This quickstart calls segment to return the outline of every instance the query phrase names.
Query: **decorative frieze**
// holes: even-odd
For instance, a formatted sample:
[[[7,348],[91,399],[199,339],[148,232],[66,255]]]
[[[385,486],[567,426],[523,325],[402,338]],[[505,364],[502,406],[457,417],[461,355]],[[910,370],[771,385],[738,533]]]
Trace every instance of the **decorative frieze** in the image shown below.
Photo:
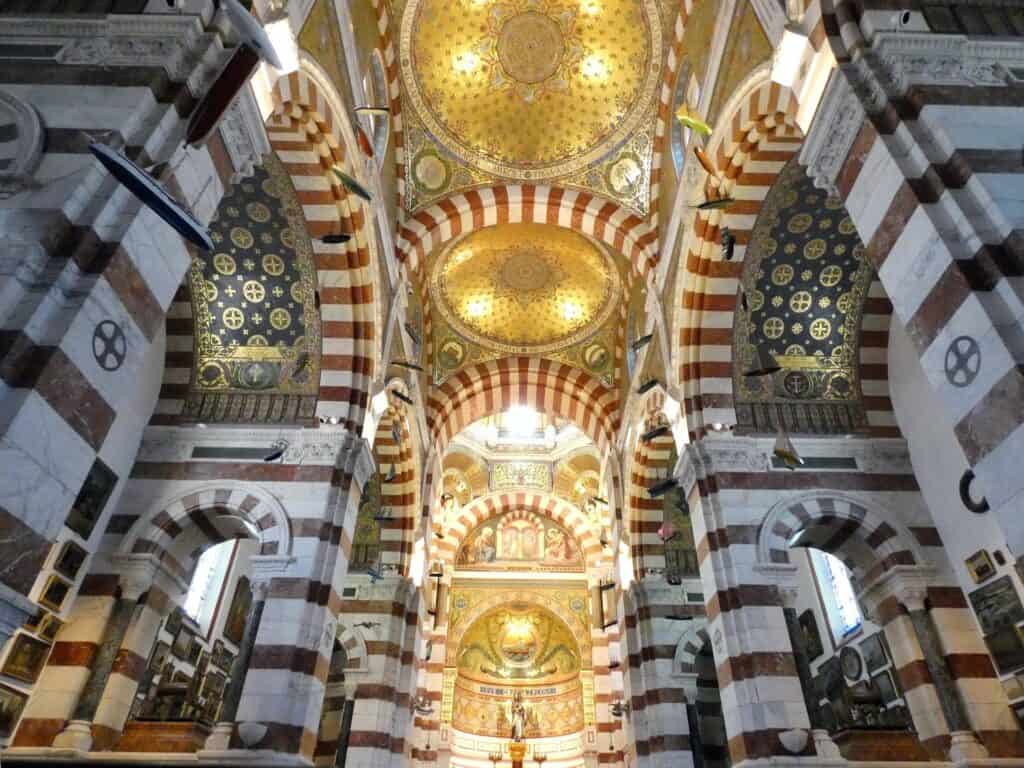
[[[865,113],[857,94],[844,74],[837,71],[832,76],[820,103],[810,131],[805,139],[799,158],[800,165],[805,166],[816,187],[833,196],[838,196],[836,181],[856,137],[862,126]]]

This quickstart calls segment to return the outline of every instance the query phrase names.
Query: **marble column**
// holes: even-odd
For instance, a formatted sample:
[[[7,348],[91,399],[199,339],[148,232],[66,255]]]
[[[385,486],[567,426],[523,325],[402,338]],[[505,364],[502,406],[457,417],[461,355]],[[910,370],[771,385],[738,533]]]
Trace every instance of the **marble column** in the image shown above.
[[[93,746],[92,726],[117,657],[139,604],[139,599],[152,583],[153,569],[144,568],[120,574],[120,593],[115,602],[83,689],[67,726],[53,739],[54,748],[68,748],[87,753]]]
[[[866,614],[883,627],[897,667],[906,667],[915,662],[923,662],[928,677],[911,691],[904,691],[904,696],[922,742],[948,733],[950,740],[949,758],[955,761],[988,758],[988,752],[971,729],[970,721],[944,657],[934,622],[926,603],[928,587],[934,576],[931,570],[917,566],[896,566],[861,593],[860,600]]]
[[[234,726],[246,676],[249,668],[265,604],[270,581],[253,581],[251,587],[253,591],[253,603],[245,624],[239,650],[232,663],[229,681],[225,691],[217,725],[207,740],[205,750],[223,750],[227,749]]]
[[[955,760],[988,757],[987,749],[979,742],[972,729],[959,693],[942,652],[935,624],[922,599],[920,605],[907,606],[911,623],[922,651],[925,663],[936,689],[941,707],[949,728],[951,741],[950,757]]]

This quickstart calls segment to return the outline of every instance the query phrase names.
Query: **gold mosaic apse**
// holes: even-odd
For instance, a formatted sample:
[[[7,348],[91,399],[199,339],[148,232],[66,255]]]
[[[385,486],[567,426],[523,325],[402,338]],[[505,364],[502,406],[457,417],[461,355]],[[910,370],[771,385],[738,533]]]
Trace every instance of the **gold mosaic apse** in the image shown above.
[[[408,94],[429,131],[462,160],[486,172],[521,180],[550,178],[576,171],[593,163],[637,131],[657,93],[661,64],[661,21],[655,0],[585,0],[563,4],[552,0],[414,0],[406,7],[401,26],[402,72]],[[635,160],[630,172],[642,173],[641,164]],[[434,158],[440,174],[442,160]]]
[[[552,225],[520,224],[498,226],[476,231],[448,247],[435,264],[431,280],[432,297],[444,319],[459,333],[475,343],[495,347],[506,353],[543,353],[573,344],[595,332],[614,310],[620,291],[617,271],[608,254],[579,233]]]

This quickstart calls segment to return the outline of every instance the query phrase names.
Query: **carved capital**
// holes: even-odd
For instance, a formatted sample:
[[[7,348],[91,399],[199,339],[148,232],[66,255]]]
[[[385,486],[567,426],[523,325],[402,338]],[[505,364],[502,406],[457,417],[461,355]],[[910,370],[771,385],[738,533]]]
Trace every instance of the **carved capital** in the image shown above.
[[[250,85],[246,85],[236,100],[225,114],[219,126],[219,130],[235,172],[231,175],[231,182],[235,183],[253,174],[255,168],[262,163],[262,158],[272,150]]]
[[[927,588],[934,581],[935,569],[931,566],[894,566],[871,584],[865,587],[857,597],[866,615],[878,624],[879,608],[888,598],[893,598],[909,611],[924,610]]]

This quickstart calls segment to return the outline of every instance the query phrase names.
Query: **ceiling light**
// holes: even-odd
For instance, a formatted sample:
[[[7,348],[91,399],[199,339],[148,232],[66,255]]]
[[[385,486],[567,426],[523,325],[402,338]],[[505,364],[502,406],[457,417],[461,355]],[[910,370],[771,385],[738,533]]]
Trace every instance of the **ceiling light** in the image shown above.
[[[515,435],[520,436],[527,436],[531,435],[536,431],[539,419],[539,414],[528,406],[522,405],[512,406],[505,414],[504,419],[505,425],[508,430]]]
[[[467,51],[463,53],[453,56],[452,65],[456,72],[463,74],[470,74],[476,70],[479,65],[479,57],[471,51]]]
[[[577,301],[571,300],[567,300],[562,302],[561,310],[563,318],[568,321],[574,321],[580,319],[584,313],[581,306]]]
[[[605,63],[601,57],[596,55],[590,55],[583,60],[581,64],[581,71],[586,76],[601,79],[606,78],[608,74],[608,69]]]
[[[808,40],[807,36],[798,31],[790,25],[784,29],[783,37],[776,52],[771,71],[771,80],[785,87],[792,87],[798,72]]]
[[[584,0],[581,5],[581,9],[584,14],[592,16],[596,16],[600,12],[601,8],[600,4],[594,0]]]
[[[280,71],[281,76],[299,70],[299,55],[297,42],[288,17],[284,17],[269,23],[265,26],[266,33],[281,64]]]
[[[478,297],[467,302],[465,311],[468,316],[475,318],[479,318],[489,314],[491,302],[488,297]]]

